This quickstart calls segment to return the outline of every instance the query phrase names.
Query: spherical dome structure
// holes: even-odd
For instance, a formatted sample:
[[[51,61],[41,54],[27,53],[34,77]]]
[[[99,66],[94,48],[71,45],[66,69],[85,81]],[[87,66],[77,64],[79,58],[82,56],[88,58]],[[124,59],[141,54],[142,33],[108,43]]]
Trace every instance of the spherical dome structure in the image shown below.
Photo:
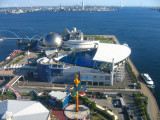
[[[44,37],[43,38],[43,45],[50,47],[60,47],[62,44],[62,39],[60,35],[56,33],[52,32],[48,34]]]

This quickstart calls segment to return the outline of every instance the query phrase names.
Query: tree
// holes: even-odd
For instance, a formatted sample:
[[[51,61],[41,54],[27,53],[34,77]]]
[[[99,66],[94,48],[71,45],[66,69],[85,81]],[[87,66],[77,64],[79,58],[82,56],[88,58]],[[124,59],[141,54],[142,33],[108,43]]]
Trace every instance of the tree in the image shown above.
[[[59,99],[58,104],[58,106],[61,111],[62,108],[62,103]]]
[[[90,108],[93,110],[95,110],[96,106],[96,103],[95,102],[91,102]]]

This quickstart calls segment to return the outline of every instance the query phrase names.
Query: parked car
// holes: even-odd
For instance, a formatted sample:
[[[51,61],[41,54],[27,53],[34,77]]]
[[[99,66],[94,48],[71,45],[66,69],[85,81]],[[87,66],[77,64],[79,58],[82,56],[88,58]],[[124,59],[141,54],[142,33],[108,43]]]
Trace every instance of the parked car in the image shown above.
[[[133,115],[130,115],[130,118],[133,119]]]
[[[114,107],[121,107],[121,104],[119,100],[115,100],[113,103]]]
[[[143,120],[143,118],[142,117],[138,117],[137,120]]]
[[[116,101],[117,107],[121,107],[121,105],[120,101]]]

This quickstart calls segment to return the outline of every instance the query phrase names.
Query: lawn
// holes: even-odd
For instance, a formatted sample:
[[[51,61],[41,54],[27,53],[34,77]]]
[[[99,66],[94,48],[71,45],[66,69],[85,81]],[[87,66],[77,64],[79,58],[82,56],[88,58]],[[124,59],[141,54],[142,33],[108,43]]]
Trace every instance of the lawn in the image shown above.
[[[2,94],[0,94],[0,100],[12,99],[16,99],[15,95],[13,94],[15,93],[9,92],[5,92]]]
[[[111,37],[105,38],[104,36],[94,35],[84,35],[84,38],[86,41],[87,37],[92,37],[96,40],[100,40],[100,43],[114,43],[113,40],[113,38]]]
[[[17,64],[18,63],[23,59],[26,57],[23,55],[17,59],[13,64]]]
[[[94,113],[91,117],[92,120],[109,120],[98,113]]]

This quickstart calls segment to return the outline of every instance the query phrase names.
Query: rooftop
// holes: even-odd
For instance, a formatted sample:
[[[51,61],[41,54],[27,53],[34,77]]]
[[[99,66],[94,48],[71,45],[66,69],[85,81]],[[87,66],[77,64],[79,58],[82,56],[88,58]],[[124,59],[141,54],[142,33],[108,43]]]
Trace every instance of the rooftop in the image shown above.
[[[112,44],[103,43],[99,43],[97,51],[93,59],[93,60],[98,61],[110,63],[112,63],[113,59],[114,59],[114,63],[117,63],[127,58],[131,54],[131,50],[128,46],[124,45]]]
[[[48,95],[56,99],[61,100],[62,100],[67,96],[67,92],[55,91],[51,91]]]
[[[48,117],[50,112],[39,102],[35,101],[23,100],[6,100],[1,102],[0,103],[0,119],[4,118],[2,119],[12,118],[13,120],[17,120],[21,119],[26,120],[32,119],[33,120],[46,120]]]

